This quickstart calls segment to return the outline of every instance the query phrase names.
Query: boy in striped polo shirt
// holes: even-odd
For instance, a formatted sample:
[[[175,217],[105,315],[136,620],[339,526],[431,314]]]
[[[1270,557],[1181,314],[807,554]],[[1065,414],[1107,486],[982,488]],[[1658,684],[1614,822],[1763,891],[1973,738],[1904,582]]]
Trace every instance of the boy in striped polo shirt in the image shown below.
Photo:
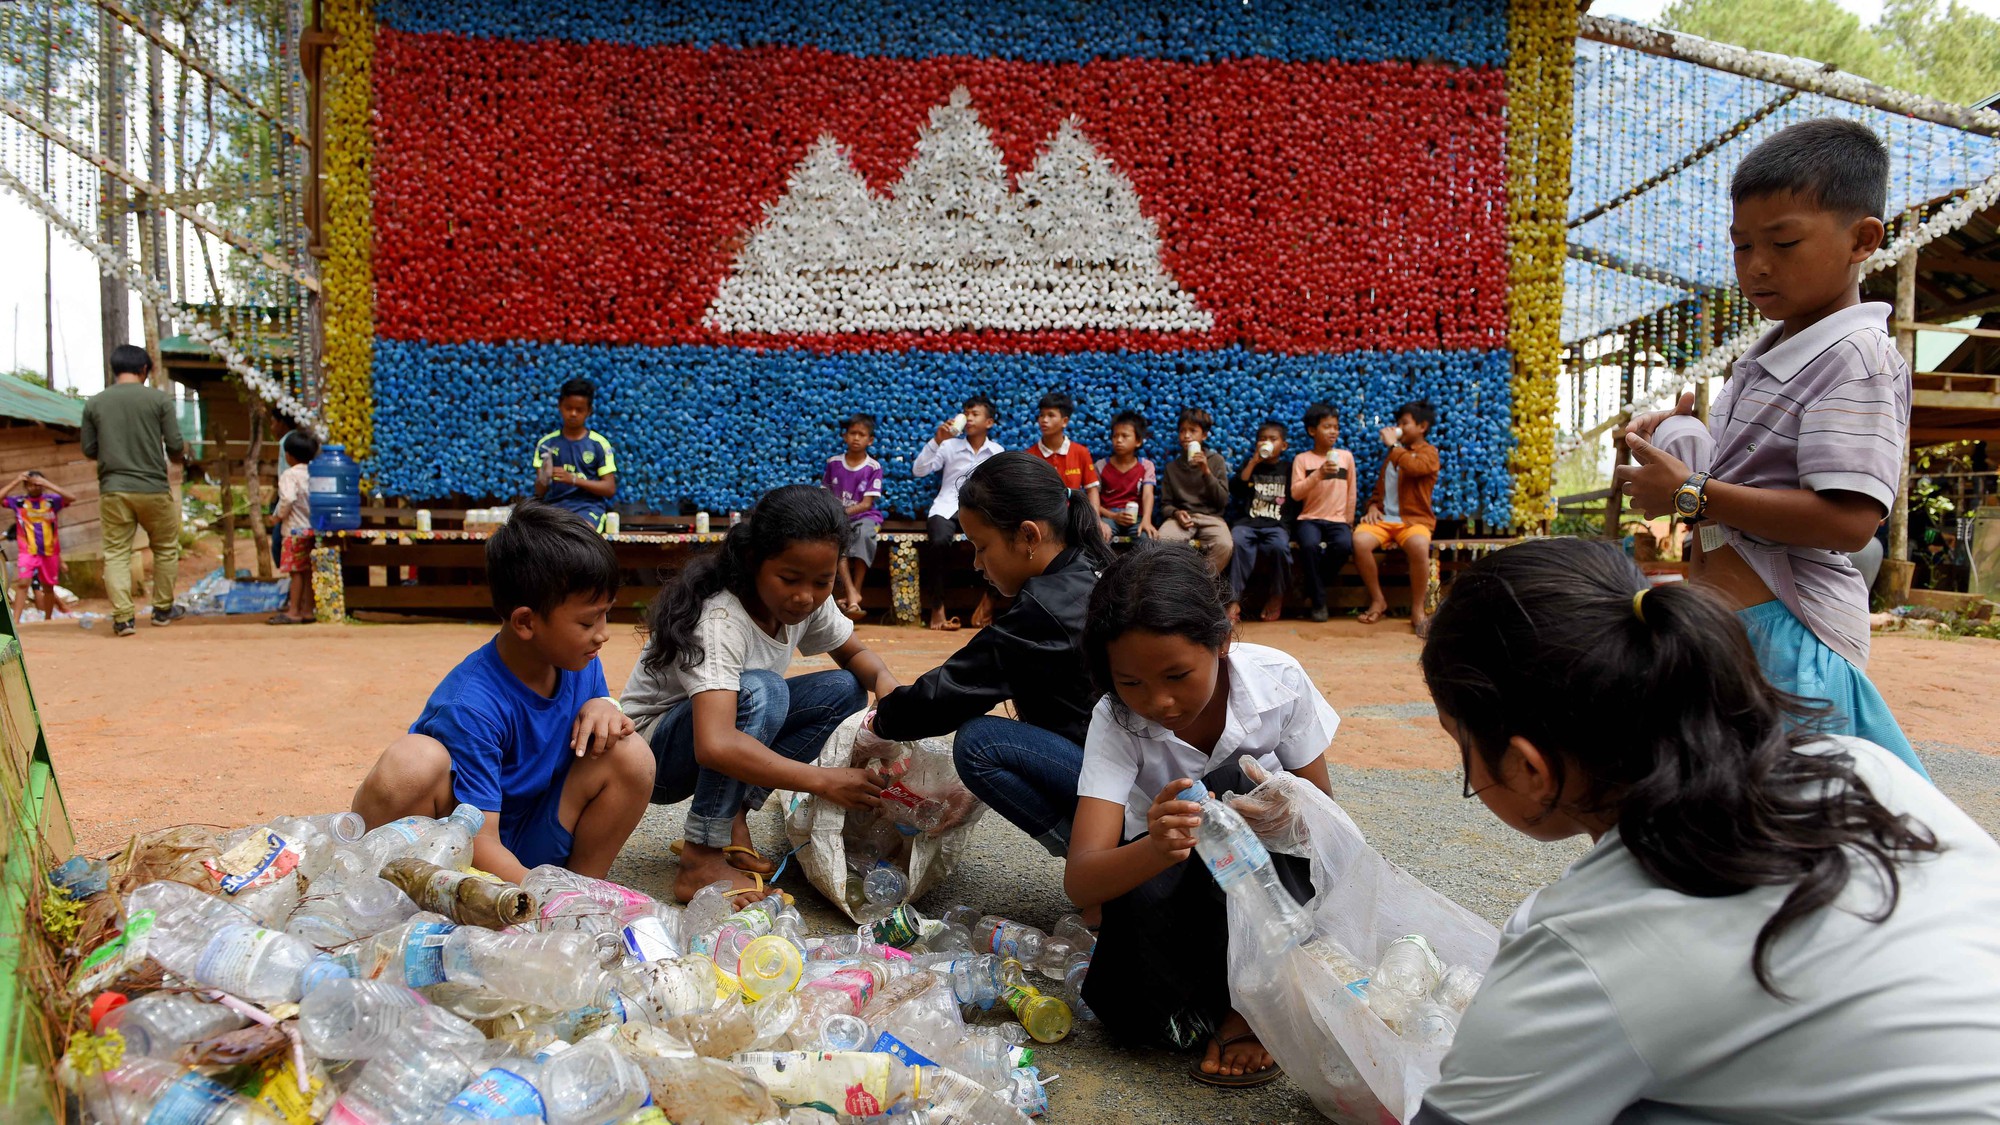
[[[1617,485],[1649,516],[1672,511],[1697,527],[1692,575],[1736,606],[1767,679],[1781,689],[1829,707],[1812,721],[1829,733],[1855,735],[1887,748],[1923,774],[1911,745],[1865,672],[1869,649],[1868,588],[1847,554],[1863,547],[1896,500],[1907,450],[1912,374],[1887,331],[1890,305],[1860,301],[1859,282],[1865,263],[1884,243],[1888,152],[1876,134],[1852,120],[1820,119],[1793,125],[1763,141],[1746,157],[1733,176],[1731,239],[1739,288],[1765,318],[1781,322],[1746,352],[1713,405],[1706,429],[1693,416],[1693,394],[1685,394],[1676,408],[1635,418],[1626,438],[1636,463],[1616,470]]]

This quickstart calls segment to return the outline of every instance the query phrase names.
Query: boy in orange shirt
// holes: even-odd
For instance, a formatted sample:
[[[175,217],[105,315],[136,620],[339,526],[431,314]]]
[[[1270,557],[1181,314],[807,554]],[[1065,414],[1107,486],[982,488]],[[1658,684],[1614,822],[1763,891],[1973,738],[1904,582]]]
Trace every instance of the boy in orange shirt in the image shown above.
[[[1074,412],[1075,406],[1073,397],[1057,390],[1043,396],[1038,405],[1037,425],[1042,438],[1031,450],[1058,471],[1067,487],[1086,491],[1093,508],[1101,520],[1105,516],[1099,497],[1100,484],[1093,459],[1085,446],[1066,437],[1066,427]]]
[[[1362,521],[1353,534],[1356,567],[1370,596],[1370,604],[1358,620],[1365,625],[1377,622],[1386,614],[1388,606],[1381,590],[1374,550],[1388,544],[1402,549],[1408,561],[1412,597],[1411,620],[1413,630],[1421,637],[1429,626],[1423,604],[1429,571],[1429,545],[1436,521],[1432,506],[1432,496],[1440,466],[1439,451],[1425,439],[1435,420],[1435,408],[1426,401],[1413,401],[1398,408],[1396,425],[1382,428],[1380,435],[1387,452]]]

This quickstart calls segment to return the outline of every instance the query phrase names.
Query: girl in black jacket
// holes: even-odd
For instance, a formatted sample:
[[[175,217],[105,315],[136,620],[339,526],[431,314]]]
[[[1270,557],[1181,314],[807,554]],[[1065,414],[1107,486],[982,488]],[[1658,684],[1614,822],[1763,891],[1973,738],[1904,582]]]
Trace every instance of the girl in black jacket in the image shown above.
[[[1029,452],[1002,453],[981,465],[967,478],[960,495],[960,522],[975,551],[975,566],[1000,593],[1014,599],[1010,607],[942,666],[881,698],[871,726],[876,735],[904,742],[956,732],[954,760],[961,778],[972,793],[1058,856],[1065,854],[1082,760],[1081,744],[1094,702],[1081,644],[1089,595],[1111,557],[1088,499],[1083,492],[1067,489],[1056,470]],[[987,715],[994,706],[1012,700],[1015,719]]]

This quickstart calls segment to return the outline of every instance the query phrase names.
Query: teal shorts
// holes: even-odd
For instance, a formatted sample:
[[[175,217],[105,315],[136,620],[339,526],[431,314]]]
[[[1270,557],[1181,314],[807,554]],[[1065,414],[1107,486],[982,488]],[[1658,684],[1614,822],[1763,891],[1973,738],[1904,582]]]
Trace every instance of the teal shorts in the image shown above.
[[[1861,670],[1832,650],[1783,604],[1776,599],[1738,612],[1766,679],[1781,690],[1803,698],[1826,701],[1833,709],[1813,725],[1827,733],[1862,738],[1891,751],[1928,780],[1928,774],[1878,690]]]

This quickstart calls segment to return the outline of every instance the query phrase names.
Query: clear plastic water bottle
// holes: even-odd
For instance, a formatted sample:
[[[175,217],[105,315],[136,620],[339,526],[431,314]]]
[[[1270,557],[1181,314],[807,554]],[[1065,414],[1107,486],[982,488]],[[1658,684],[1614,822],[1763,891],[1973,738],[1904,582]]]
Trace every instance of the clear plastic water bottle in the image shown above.
[[[989,1009],[1003,996],[1006,986],[1001,977],[1000,959],[993,954],[929,954],[925,959],[925,967],[946,978],[959,1003]]]
[[[820,1030],[819,1047],[827,1051],[849,1051],[868,1050],[874,1041],[875,1035],[866,1022],[858,1016],[843,1014],[836,1014],[825,1021]]]
[[[1040,957],[1047,936],[1036,928],[997,916],[986,916],[979,919],[972,929],[972,949],[982,953],[990,953],[1032,964]]]
[[[1483,974],[1468,965],[1452,965],[1443,976],[1433,993],[1437,1001],[1458,1012],[1464,1012],[1476,995],[1483,981]]]
[[[469,803],[461,803],[445,818],[435,822],[435,827],[408,857],[425,861],[448,870],[462,870],[471,863],[473,839],[484,826],[485,814]]]
[[[1065,914],[1050,931],[1051,937],[1065,939],[1073,948],[1087,955],[1095,949],[1097,937],[1084,923],[1081,917],[1075,914]]]
[[[243,1096],[196,1071],[162,1059],[140,1056],[130,1058],[85,1086],[86,1118],[102,1125],[284,1125],[283,1120],[261,1103]]]
[[[1073,958],[1062,977],[1065,994],[1077,1018],[1085,1020],[1094,1020],[1096,1017],[1083,998],[1082,990],[1090,968],[1090,960],[1086,958]]]
[[[1076,949],[1068,939],[1051,935],[1044,943],[1042,951],[1033,966],[1038,973],[1053,980],[1062,980]]]
[[[1280,881],[1267,851],[1241,816],[1197,781],[1179,794],[1179,799],[1198,803],[1202,820],[1196,830],[1196,849],[1218,884],[1227,894],[1244,902],[1243,916],[1252,923],[1260,956],[1273,957],[1306,941],[1311,935],[1311,919]]]
[[[1400,1031],[1420,1006],[1426,1003],[1443,976],[1443,966],[1427,940],[1420,935],[1406,935],[1390,943],[1372,974],[1366,990],[1369,1007],[1389,1026]]]
[[[127,1057],[149,1056],[167,1058],[177,1053],[181,1047],[246,1026],[250,1021],[232,1009],[220,1004],[203,1001],[190,994],[159,992],[137,997],[110,1010],[97,1022],[95,1030],[101,1035],[116,1030],[123,1035]]]
[[[1458,1012],[1442,1004],[1427,1001],[1418,1005],[1405,1021],[1404,1038],[1428,1048],[1439,1049],[1448,1047],[1455,1036],[1459,1018]]]
[[[443,983],[446,979],[443,968],[443,946],[449,935],[458,928],[440,915],[419,912],[407,922],[369,937],[339,952],[338,958],[356,978],[386,980],[412,988],[423,988]]]
[[[529,1059],[507,1060],[484,1071],[449,1101],[443,1111],[432,1119],[434,1125],[485,1125],[498,1119],[522,1117],[557,1125],[602,1125],[622,1118],[642,1107],[650,1096],[645,1074],[608,1042],[592,1041]]]
[[[907,896],[909,888],[908,876],[899,868],[882,863],[869,871],[863,879],[864,897],[868,903],[885,906],[892,906],[903,901]]]
[[[484,826],[484,813],[470,804],[460,803],[449,816],[441,820],[418,816],[400,818],[369,831],[355,847],[365,855],[371,864],[370,873],[377,873],[382,866],[395,859],[419,858],[442,851],[450,858],[462,836],[464,856],[458,863],[436,863],[439,867],[455,870],[463,867],[470,857],[470,840]]]
[[[397,1029],[374,1060],[370,1061],[331,1109],[327,1125],[422,1125],[484,1069],[495,1050],[472,1024],[432,1008],[421,1025],[415,1024]]]
[[[302,974],[317,952],[312,946],[283,932],[268,930],[253,924],[230,924],[214,930],[196,929],[186,924],[191,916],[183,916],[167,927],[156,923],[150,953],[164,968],[204,985],[265,1006],[299,1000]]]
[[[306,899],[286,923],[284,931],[321,949],[333,949],[373,935],[401,924],[418,912],[418,906],[399,888],[380,877],[370,876],[355,880],[334,880],[328,893]]]
[[[501,933],[473,927],[459,927],[445,938],[442,955],[444,977],[455,983],[477,985],[557,1012],[600,1003],[611,989],[612,981],[597,957],[595,944],[588,935],[570,932],[540,933]]]
[[[430,1003],[416,991],[386,980],[328,980],[309,991],[302,1000],[299,1015],[299,1029],[306,1047],[319,1057],[339,1060],[375,1058],[385,1048],[391,1036],[399,1029],[414,1022]]]

